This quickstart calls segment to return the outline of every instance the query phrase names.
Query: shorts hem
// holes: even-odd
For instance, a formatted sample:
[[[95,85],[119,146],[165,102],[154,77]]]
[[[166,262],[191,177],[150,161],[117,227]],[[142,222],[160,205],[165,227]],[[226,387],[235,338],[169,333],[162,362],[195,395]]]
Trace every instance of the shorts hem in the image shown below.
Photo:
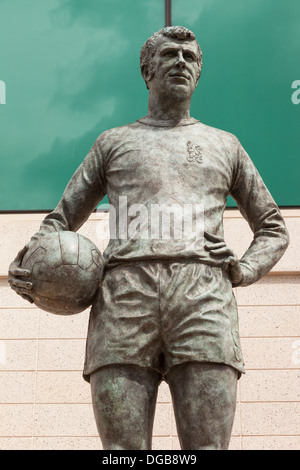
[[[189,359],[184,360],[175,362],[167,367],[163,371],[156,367],[135,362],[129,362],[119,361],[101,364],[95,367],[89,371],[84,370],[82,374],[83,378],[86,382],[90,383],[90,376],[98,370],[102,368],[117,365],[126,365],[136,367],[140,367],[144,368],[149,369],[157,373],[161,376],[161,380],[167,381],[166,377],[168,373],[172,368],[189,362],[200,363],[222,364],[234,368],[238,373],[238,380],[241,378],[242,374],[245,374],[245,371],[243,367],[214,359],[213,360],[207,359],[196,359]]]
[[[114,366],[118,366],[122,365],[127,366],[137,367],[145,369],[149,369],[157,373],[161,376],[161,380],[163,377],[164,373],[158,368],[151,366],[134,362],[115,361],[113,362],[100,364],[89,371],[84,370],[82,374],[83,378],[86,382],[90,383],[90,376],[94,373],[100,369],[107,367]]]

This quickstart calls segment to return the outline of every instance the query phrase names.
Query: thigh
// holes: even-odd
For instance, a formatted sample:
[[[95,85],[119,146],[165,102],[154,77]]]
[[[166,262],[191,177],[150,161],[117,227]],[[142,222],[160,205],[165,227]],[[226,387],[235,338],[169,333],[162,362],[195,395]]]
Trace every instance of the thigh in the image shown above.
[[[177,427],[181,448],[187,450],[199,450],[212,449],[226,450],[229,444],[236,407],[236,394],[238,373],[234,368],[222,364],[189,362],[173,367],[168,374],[167,377],[172,397]]]
[[[128,365],[114,365],[101,368],[92,374],[90,379],[92,394],[92,399],[95,417],[98,430],[104,449],[114,450],[132,450],[151,449],[152,434],[156,400],[158,388],[160,381],[160,375],[150,369]]]
[[[94,302],[90,317],[86,350],[86,358],[84,370],[84,375],[87,379],[90,374],[102,367],[114,364],[134,364],[141,367],[148,367],[158,371],[160,367],[159,355],[160,347],[159,296],[159,285],[157,281],[158,271],[154,263],[142,263],[131,266],[124,264],[107,270]]]
[[[225,363],[244,373],[243,360],[239,340],[237,307],[231,284],[227,274],[220,268],[209,266],[202,263],[188,262],[186,263],[171,263],[168,268],[163,271],[163,279],[164,283],[161,289],[163,299],[161,303],[162,321],[162,336],[165,341],[165,352],[166,364],[168,369],[182,362],[182,360],[198,362]]]

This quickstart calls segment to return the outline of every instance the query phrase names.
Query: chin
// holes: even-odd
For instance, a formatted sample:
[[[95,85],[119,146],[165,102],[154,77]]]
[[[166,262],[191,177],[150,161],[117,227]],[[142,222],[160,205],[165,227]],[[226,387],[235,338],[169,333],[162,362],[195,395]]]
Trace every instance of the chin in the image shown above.
[[[170,87],[168,89],[168,94],[181,99],[189,98],[192,94],[191,90],[185,85],[181,85],[177,84],[176,86]]]

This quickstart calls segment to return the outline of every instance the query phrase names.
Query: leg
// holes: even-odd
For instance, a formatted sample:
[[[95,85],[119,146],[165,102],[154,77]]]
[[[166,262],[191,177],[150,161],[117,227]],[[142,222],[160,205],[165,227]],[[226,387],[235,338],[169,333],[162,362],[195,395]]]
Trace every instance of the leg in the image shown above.
[[[237,370],[223,364],[190,362],[173,367],[167,376],[172,396],[177,427],[181,448],[187,450],[224,450],[228,449],[236,406]]]
[[[92,398],[95,417],[98,430],[104,449],[113,450],[142,450],[151,449],[152,433],[155,409],[158,387],[161,378],[159,374],[147,368],[136,367],[131,365],[112,365],[97,370],[90,378],[92,394]]]

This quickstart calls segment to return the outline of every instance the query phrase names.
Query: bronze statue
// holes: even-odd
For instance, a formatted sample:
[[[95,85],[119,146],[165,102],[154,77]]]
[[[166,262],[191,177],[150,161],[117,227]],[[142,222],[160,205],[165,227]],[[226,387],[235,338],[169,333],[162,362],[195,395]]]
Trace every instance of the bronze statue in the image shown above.
[[[167,380],[171,392],[181,449],[228,449],[235,411],[237,379],[245,372],[239,337],[237,309],[232,287],[250,285],[265,275],[277,262],[286,250],[289,240],[284,221],[278,208],[249,157],[236,137],[230,133],[207,126],[190,116],[190,102],[201,73],[202,53],[193,33],[184,27],[174,26],[162,29],[148,39],[141,50],[141,72],[149,91],[148,115],[133,123],[109,130],[101,134],[71,179],[56,209],[44,218],[39,231],[11,264],[9,278],[12,289],[30,301],[30,272],[20,269],[22,256],[35,240],[50,232],[65,230],[77,231],[106,194],[116,217],[109,244],[104,253],[106,265],[104,276],[91,309],[83,377],[91,383],[92,397],[96,421],[104,449],[150,449],[157,392],[161,380]],[[229,194],[233,197],[254,234],[252,244],[240,260],[225,243],[223,232],[223,214]],[[153,220],[156,207],[173,209],[173,231],[165,232],[165,224]],[[175,217],[190,209],[191,221],[197,224],[198,208],[203,208],[203,230],[194,231]],[[27,276],[28,281],[21,280],[20,276]]]

